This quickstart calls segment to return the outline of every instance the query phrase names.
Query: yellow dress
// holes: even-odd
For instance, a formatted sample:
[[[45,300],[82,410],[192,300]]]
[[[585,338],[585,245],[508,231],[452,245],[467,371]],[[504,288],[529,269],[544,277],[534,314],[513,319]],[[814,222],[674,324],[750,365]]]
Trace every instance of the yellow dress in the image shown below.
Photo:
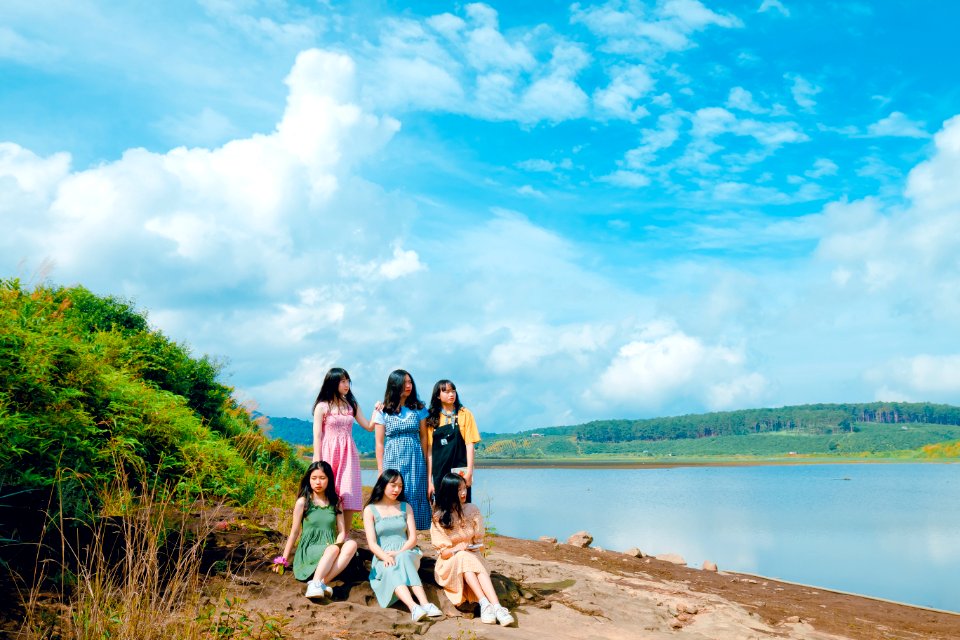
[[[483,543],[485,530],[480,509],[471,503],[462,504],[463,518],[450,529],[443,529],[434,517],[431,524],[431,540],[437,551],[435,567],[435,581],[443,588],[446,595],[455,606],[467,601],[477,602],[478,598],[471,590],[467,590],[463,577],[463,572],[484,573],[489,574],[489,569],[483,556],[479,551],[462,550],[444,560],[441,552],[463,542],[470,544]]]

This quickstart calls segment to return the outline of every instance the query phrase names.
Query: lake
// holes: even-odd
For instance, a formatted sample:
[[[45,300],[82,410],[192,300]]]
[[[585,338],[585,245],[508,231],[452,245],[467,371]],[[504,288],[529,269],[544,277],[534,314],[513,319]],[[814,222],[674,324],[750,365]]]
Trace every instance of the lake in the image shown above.
[[[828,588],[960,612],[960,464],[917,464],[899,463],[623,469],[496,468],[478,470],[473,496],[499,534],[522,538],[555,537],[562,541],[578,530],[588,530],[594,537],[593,546],[620,551],[636,546],[647,554],[678,553],[692,566],[699,567],[705,559],[715,561],[721,570],[740,571]],[[364,485],[376,482],[376,471],[363,472]]]

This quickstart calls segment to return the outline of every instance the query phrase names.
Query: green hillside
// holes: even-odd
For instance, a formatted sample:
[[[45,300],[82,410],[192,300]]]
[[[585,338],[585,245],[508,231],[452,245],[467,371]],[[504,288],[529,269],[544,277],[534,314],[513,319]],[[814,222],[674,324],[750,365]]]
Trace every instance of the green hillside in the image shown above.
[[[603,420],[577,425],[529,430],[514,434],[488,435],[478,447],[478,458],[541,459],[595,457],[637,457],[641,458],[719,456],[725,457],[814,455],[819,456],[881,455],[913,458],[944,457],[951,447],[929,448],[935,444],[960,440],[960,406],[925,403],[822,404],[733,411],[640,420]]]
[[[65,508],[82,517],[98,510],[107,489],[122,479],[134,493],[143,485],[162,487],[184,501],[204,497],[245,504],[262,497],[279,498],[303,469],[286,442],[268,439],[251,416],[231,397],[231,389],[218,381],[219,365],[207,357],[193,358],[188,348],[149,328],[146,316],[127,302],[113,297],[98,297],[82,287],[67,288],[38,286],[30,291],[15,280],[0,281],[0,508],[20,503],[26,496],[44,506],[49,503],[41,497],[56,488]],[[0,531],[0,538],[12,535],[9,531]]]

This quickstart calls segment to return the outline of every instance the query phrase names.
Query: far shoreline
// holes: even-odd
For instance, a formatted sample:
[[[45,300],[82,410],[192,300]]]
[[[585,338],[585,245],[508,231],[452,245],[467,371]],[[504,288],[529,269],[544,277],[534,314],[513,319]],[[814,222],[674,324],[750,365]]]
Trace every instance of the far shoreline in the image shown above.
[[[850,458],[783,457],[779,458],[745,459],[668,459],[660,458],[645,460],[630,458],[610,458],[601,460],[561,458],[553,459],[479,459],[475,461],[476,468],[505,468],[608,469],[650,469],[704,467],[744,467],[822,465],[837,464],[902,464],[906,463],[935,464],[953,464],[960,463],[960,459]],[[372,458],[361,458],[361,469],[372,470],[377,469],[376,460]]]

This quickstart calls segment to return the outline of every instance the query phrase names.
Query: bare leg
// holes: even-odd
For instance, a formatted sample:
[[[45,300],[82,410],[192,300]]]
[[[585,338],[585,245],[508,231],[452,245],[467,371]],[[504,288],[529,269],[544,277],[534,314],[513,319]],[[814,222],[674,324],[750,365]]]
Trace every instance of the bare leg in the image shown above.
[[[487,573],[463,572],[463,578],[467,585],[478,598],[485,597],[494,607],[498,607],[500,604],[491,580]]]
[[[411,595],[409,588],[405,585],[399,585],[394,592],[397,596],[408,608],[412,612],[416,604]]]
[[[356,553],[357,549],[357,543],[353,540],[347,540],[342,546],[336,560],[328,570],[323,579],[324,583],[329,583],[347,567]]]
[[[420,604],[424,606],[428,604],[429,600],[426,595],[425,591],[421,585],[418,585],[411,587],[411,590]]]
[[[352,510],[348,510],[344,509],[343,512],[344,512],[345,530],[346,537],[348,540],[352,529],[353,517],[359,511]]]
[[[339,556],[340,550],[336,545],[329,545],[325,550],[318,564],[314,574],[314,581],[323,581],[324,576],[329,572],[334,565],[338,556]]]

